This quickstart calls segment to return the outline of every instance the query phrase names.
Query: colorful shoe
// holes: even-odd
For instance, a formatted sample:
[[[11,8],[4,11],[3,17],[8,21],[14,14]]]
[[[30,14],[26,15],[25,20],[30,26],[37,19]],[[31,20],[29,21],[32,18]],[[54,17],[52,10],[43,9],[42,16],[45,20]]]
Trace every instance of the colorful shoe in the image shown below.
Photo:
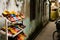
[[[16,21],[12,16],[10,19],[11,22],[15,22]]]
[[[13,27],[13,28],[17,33],[19,30],[17,28]]]
[[[24,20],[25,17],[23,13],[20,14],[21,18],[23,18]]]
[[[14,20],[18,21],[18,20],[15,16],[14,18],[13,16]]]
[[[23,19],[21,17],[17,16],[15,17],[19,20]]]
[[[17,33],[14,29],[9,27],[9,31],[10,30],[12,34],[16,34]]]

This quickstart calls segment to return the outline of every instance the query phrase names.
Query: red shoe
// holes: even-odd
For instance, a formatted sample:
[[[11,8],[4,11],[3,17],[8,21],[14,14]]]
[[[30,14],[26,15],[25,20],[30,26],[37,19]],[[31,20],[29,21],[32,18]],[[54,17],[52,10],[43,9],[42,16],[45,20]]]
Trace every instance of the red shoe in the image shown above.
[[[11,17],[10,20],[11,22],[15,22],[16,20],[15,21],[13,17]]]

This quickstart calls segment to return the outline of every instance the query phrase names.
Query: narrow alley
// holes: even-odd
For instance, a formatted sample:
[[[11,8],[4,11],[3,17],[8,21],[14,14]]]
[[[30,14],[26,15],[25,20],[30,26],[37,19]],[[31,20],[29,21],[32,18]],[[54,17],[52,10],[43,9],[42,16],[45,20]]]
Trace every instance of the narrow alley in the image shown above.
[[[55,22],[49,22],[46,27],[42,30],[35,40],[53,40],[53,36],[52,38],[53,33],[56,29],[56,27]]]

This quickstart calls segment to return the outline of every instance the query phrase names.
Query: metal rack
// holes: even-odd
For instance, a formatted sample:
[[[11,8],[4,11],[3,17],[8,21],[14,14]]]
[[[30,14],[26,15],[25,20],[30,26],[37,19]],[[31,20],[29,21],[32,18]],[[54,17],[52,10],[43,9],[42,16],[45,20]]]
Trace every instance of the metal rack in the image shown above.
[[[10,34],[8,34],[8,27],[9,25],[12,25],[17,23],[23,23],[23,21],[22,20],[19,20],[20,21],[12,22],[8,20],[8,19],[3,16],[3,15],[0,15],[0,17],[4,18],[5,19],[6,32],[3,31],[3,30],[0,30],[0,32],[2,35],[6,35],[6,40],[8,40],[8,35],[9,37],[14,37],[19,34],[19,33],[22,32],[24,29],[21,28],[21,30],[17,33],[15,35],[10,35]],[[22,8],[23,10],[20,10],[20,5],[19,5],[21,2],[20,2],[21,0],[15,0],[16,2],[15,6],[17,6],[19,12],[20,11],[21,12],[21,11],[24,11],[25,12],[26,11],[26,7],[25,7],[26,6],[26,0],[22,0],[23,1],[25,2],[21,4],[24,4],[24,8]],[[9,5],[9,0],[6,0],[5,1],[3,0],[4,8],[3,8],[3,11],[7,9],[7,10],[10,10],[8,9],[9,8],[8,5]],[[18,4],[16,5],[16,4]],[[11,6],[11,5],[10,5]],[[17,5],[18,5],[18,6]],[[2,13],[2,12],[1,12]]]
[[[6,32],[5,32],[2,30],[0,30],[0,33],[4,35],[6,35],[6,40],[8,40],[8,37],[13,37],[13,38],[22,32],[24,29],[20,28],[20,31],[13,35],[9,34],[8,33],[8,27],[10,22],[10,25],[13,25],[17,23],[23,23],[23,20],[19,21],[21,22],[17,21],[13,23],[11,22],[6,18],[2,16],[1,17],[5,19],[5,20]]]

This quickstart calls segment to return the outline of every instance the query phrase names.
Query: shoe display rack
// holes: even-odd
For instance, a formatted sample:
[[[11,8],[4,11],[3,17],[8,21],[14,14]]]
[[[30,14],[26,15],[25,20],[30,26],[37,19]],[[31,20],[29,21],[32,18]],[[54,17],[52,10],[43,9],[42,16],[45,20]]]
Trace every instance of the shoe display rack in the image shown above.
[[[25,35],[26,36],[24,32],[24,30],[26,27],[23,23],[23,21],[25,17],[23,13],[19,13],[14,11],[11,11],[11,12],[7,10],[5,10],[2,14],[2,18],[6,19],[5,20],[5,26],[0,29],[0,33],[4,35],[6,35],[6,40],[24,40]]]

